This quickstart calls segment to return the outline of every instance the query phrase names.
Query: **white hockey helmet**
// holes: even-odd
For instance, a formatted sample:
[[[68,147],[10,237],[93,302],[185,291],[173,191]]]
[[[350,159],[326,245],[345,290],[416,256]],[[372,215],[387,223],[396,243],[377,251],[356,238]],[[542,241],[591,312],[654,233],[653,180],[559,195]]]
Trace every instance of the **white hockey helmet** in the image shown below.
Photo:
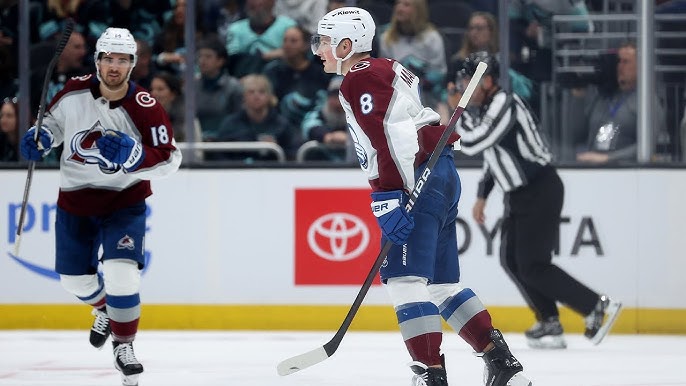
[[[99,59],[101,54],[106,53],[112,53],[129,54],[132,58],[132,64],[126,76],[127,83],[133,70],[137,62],[137,44],[133,36],[128,29],[109,27],[101,34],[96,43],[96,48],[94,54],[94,59],[96,67],[96,77],[102,82],[100,71]]]
[[[135,66],[137,61],[137,44],[133,36],[128,29],[108,27],[97,40],[94,55],[94,60],[97,62],[101,53],[119,53],[131,55],[133,60],[132,64]]]
[[[334,10],[326,14],[318,23],[317,34],[331,37],[331,46],[336,47],[343,39],[348,38],[352,41],[352,50],[355,52],[368,52],[372,50],[372,45],[375,33],[375,23],[370,13],[362,8],[354,7],[342,7]]]

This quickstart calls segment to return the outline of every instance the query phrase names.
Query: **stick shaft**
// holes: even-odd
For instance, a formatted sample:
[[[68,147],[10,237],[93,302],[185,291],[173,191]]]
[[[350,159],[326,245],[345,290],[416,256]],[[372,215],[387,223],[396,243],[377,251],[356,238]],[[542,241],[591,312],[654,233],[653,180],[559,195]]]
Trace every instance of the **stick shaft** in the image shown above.
[[[43,145],[38,141],[38,131],[41,127],[46,108],[46,100],[50,80],[55,66],[71,35],[74,27],[74,21],[69,18],[56,49],[55,53],[46,70],[43,83],[37,116],[36,127],[34,134],[34,139],[41,150]],[[23,196],[21,209],[17,227],[14,252],[16,257],[18,255],[21,242],[21,236],[23,232],[25,217],[33,174],[35,167],[35,161],[30,161],[29,163]]]

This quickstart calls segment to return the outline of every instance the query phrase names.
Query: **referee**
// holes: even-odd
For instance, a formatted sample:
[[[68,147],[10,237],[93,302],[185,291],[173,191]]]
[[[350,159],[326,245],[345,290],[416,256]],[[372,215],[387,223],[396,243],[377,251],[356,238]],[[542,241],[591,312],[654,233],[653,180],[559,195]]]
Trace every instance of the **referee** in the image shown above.
[[[564,186],[551,162],[552,156],[530,108],[518,95],[505,91],[498,86],[499,65],[495,57],[483,51],[472,54],[466,59],[456,84],[448,84],[449,102],[460,100],[459,88],[466,85],[474,73],[479,62],[486,62],[489,68],[469,101],[475,108],[465,111],[455,127],[461,138],[462,151],[467,155],[483,154],[485,172],[478,186],[478,198],[473,210],[473,218],[483,225],[486,200],[496,182],[504,192],[505,210],[501,232],[501,265],[515,283],[536,316],[537,323],[525,333],[529,345],[534,348],[566,348],[563,329],[559,321],[558,300],[585,317],[585,336],[597,345],[604,338],[619,312],[622,304],[592,290],[552,263],[552,252],[557,239],[564,193]]]

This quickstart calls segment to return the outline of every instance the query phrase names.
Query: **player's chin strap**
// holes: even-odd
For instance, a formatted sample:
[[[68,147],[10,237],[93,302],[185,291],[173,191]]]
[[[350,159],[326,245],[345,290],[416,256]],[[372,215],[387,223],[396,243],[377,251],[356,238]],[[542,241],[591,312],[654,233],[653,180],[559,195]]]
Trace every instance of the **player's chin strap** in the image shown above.
[[[336,47],[332,46],[331,48],[333,56],[336,60],[337,62],[337,66],[336,71],[337,75],[343,75],[342,72],[342,62],[349,59],[355,52],[351,49],[351,51],[343,58],[339,58],[336,54]]]

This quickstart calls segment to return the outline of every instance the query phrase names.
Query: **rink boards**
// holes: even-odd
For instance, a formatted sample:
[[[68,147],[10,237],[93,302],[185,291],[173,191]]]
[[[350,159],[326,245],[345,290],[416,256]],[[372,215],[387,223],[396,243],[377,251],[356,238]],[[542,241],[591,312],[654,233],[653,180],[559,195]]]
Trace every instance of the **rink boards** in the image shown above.
[[[369,209],[369,189],[362,172],[356,169],[267,169],[183,170],[170,178],[153,182],[154,195],[150,198],[145,248],[148,264],[144,272],[141,297],[144,304],[141,328],[161,329],[205,329],[330,330],[338,327],[379,250],[377,224]],[[622,300],[626,306],[615,327],[616,332],[686,333],[685,262],[682,251],[686,226],[686,171],[674,169],[631,169],[609,170],[566,169],[560,172],[566,188],[558,251],[553,260],[589,286]],[[34,174],[25,231],[18,256],[13,256],[16,226],[26,175],[24,170],[2,170],[0,176],[3,186],[0,198],[0,276],[0,328],[80,328],[89,324],[88,309],[71,298],[60,286],[52,270],[54,263],[54,211],[59,177],[56,170],[37,170]],[[460,170],[463,191],[458,222],[462,284],[473,289],[488,306],[501,330],[523,330],[534,320],[518,292],[498,264],[498,225],[502,210],[502,196],[496,190],[488,202],[486,227],[479,227],[470,217],[480,171],[476,169]],[[352,327],[359,330],[391,330],[397,328],[384,288],[374,285]],[[564,308],[562,317],[568,331],[581,331],[582,319]]]

